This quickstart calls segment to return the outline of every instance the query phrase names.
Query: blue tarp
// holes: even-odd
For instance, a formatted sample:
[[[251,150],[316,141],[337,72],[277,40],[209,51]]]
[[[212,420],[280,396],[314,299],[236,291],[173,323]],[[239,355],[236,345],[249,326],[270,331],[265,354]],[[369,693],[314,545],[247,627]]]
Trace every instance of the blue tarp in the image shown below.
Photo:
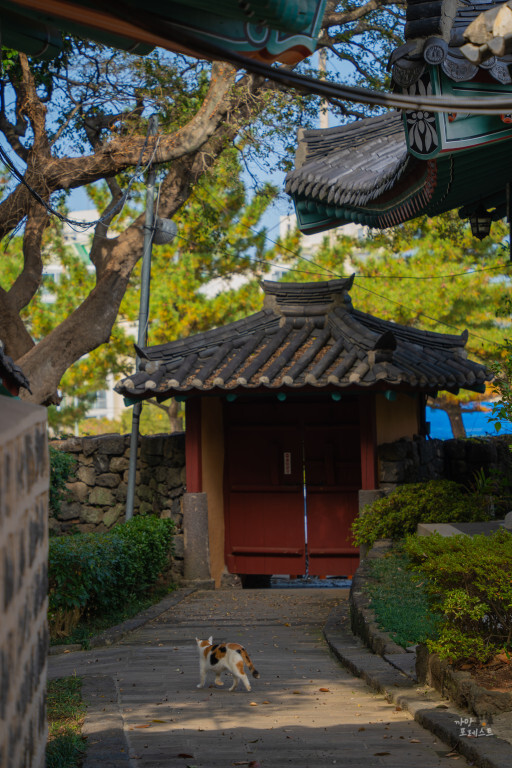
[[[485,407],[489,409],[485,411],[473,411],[465,409],[471,408],[471,403],[463,407],[463,421],[466,431],[467,437],[472,437],[512,433],[512,422],[502,422],[502,426],[499,433],[495,430],[494,422],[490,420],[492,403],[480,403],[480,407]],[[452,431],[447,413],[443,410],[426,407],[426,421],[431,423],[430,435],[432,438],[443,439],[449,439],[453,438]]]

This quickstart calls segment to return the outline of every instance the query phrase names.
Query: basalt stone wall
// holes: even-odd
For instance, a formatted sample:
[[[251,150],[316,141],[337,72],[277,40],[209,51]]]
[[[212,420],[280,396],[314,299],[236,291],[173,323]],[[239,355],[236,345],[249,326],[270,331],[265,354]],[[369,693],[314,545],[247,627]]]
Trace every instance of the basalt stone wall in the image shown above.
[[[73,456],[76,460],[74,475],[67,484],[69,499],[62,503],[58,516],[50,515],[50,530],[59,535],[71,532],[100,532],[108,530],[114,525],[124,521],[128,478],[130,435],[109,434],[96,437],[76,437],[51,442],[52,446]],[[140,436],[139,442],[134,507],[134,514],[152,514],[173,519],[176,525],[173,560],[175,576],[180,577],[183,571],[183,537],[181,499],[184,492],[185,474],[185,449],[184,432],[170,435]]]
[[[482,469],[487,477],[496,472],[512,479],[512,454],[508,446],[512,443],[512,436],[506,435],[500,437],[454,439],[445,441],[425,438],[404,439],[379,446],[378,450],[379,468],[379,487],[390,490],[403,483],[426,481],[433,479],[450,479],[468,486],[475,482],[475,473]]]
[[[45,761],[45,747],[47,735],[45,702],[48,641],[47,620],[48,492],[49,468],[46,418],[46,409],[0,395],[0,768],[43,768]]]

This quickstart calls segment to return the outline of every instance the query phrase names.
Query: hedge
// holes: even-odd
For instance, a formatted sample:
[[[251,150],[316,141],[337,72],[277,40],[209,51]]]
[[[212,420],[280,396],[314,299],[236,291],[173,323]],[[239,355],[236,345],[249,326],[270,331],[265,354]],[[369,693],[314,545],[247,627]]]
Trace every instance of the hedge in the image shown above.
[[[427,641],[428,649],[455,664],[465,661],[484,663],[499,652],[512,653],[512,535],[503,529],[490,535],[442,537],[438,534],[426,537],[410,536],[405,540],[404,549],[411,561],[414,569],[424,577],[424,585],[432,611],[441,614],[441,621],[438,627],[438,636]]]
[[[488,505],[481,495],[469,492],[458,483],[446,480],[433,480],[428,482],[402,485],[386,496],[365,507],[361,516],[354,521],[352,528],[355,544],[372,546],[376,540],[383,538],[402,539],[407,535],[415,532],[418,523],[466,522],[488,520],[489,516]]]
[[[57,637],[69,634],[85,611],[92,613],[105,613],[121,606],[134,596],[141,594],[154,584],[168,561],[175,525],[170,519],[160,519],[153,516],[138,516],[104,533],[83,533],[51,539],[49,551],[49,619],[51,635]]]

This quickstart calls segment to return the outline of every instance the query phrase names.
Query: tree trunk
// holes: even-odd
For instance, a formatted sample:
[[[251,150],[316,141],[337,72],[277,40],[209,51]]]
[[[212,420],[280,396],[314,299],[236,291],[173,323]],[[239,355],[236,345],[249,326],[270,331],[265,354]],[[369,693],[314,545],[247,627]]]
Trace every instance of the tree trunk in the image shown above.
[[[173,398],[168,408],[168,414],[170,425],[170,432],[173,433],[178,432],[182,432],[184,428],[183,422],[183,418],[178,415],[179,405],[177,401]]]
[[[448,415],[454,438],[466,438],[466,432],[462,418],[462,411],[460,403],[451,403],[445,406],[445,409]]]

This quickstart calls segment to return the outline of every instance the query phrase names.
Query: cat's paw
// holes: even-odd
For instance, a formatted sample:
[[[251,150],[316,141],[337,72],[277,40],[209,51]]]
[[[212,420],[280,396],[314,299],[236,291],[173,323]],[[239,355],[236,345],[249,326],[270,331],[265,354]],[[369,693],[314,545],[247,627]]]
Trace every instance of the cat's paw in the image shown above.
[[[200,684],[196,684],[198,685],[196,686],[198,689],[203,687],[203,684],[202,683],[198,683]]]
[[[218,686],[224,686],[224,682],[220,680],[216,680],[215,683]]]

